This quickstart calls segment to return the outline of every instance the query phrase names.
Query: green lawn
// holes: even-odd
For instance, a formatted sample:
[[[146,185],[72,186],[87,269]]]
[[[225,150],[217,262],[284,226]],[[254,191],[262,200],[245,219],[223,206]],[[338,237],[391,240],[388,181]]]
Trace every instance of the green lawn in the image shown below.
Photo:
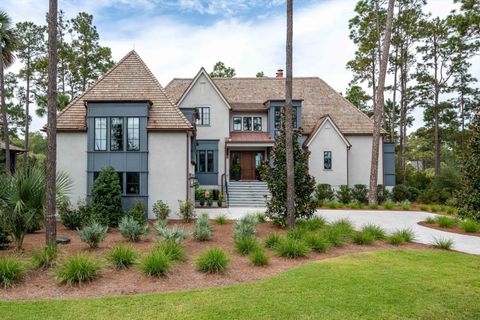
[[[305,319],[480,319],[480,256],[441,251],[427,251],[389,250],[350,255],[309,264],[267,280],[224,288],[171,293],[80,300],[20,302],[0,302],[0,319],[112,319]]]

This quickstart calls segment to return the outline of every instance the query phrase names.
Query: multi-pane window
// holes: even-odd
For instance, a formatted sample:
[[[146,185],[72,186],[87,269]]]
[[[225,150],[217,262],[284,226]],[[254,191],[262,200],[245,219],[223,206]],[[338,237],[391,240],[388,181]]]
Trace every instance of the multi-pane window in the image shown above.
[[[204,150],[199,150],[198,153],[198,172],[206,172],[206,151]]]
[[[94,125],[94,135],[95,135],[94,139],[95,141],[94,146],[94,150],[101,151],[105,151],[107,147],[107,118],[95,118]]]
[[[262,117],[253,117],[253,131],[262,131]]]
[[[210,108],[208,107],[199,107],[197,108],[198,112],[198,117],[196,120],[196,125],[201,126],[206,126],[210,125]]]
[[[274,120],[275,134],[277,135],[282,126],[282,107],[275,107],[274,110]],[[293,129],[294,128],[298,128],[297,115],[296,108],[292,108],[294,109],[292,120]]]
[[[242,116],[244,117],[237,116],[233,118],[233,131],[262,131],[262,117]]]
[[[137,172],[127,172],[126,175],[126,194],[129,195],[138,195],[140,192],[140,174]]]
[[[250,117],[243,117],[243,131],[251,131],[252,129],[252,118]]]
[[[210,150],[208,150],[207,153],[207,169],[206,167],[208,173],[214,172],[214,151]]]
[[[197,150],[197,156],[196,171],[202,173],[211,173],[215,172],[215,151],[213,150]]]
[[[332,169],[332,152],[330,151],[324,151],[324,169],[328,170]]]
[[[233,117],[233,130],[236,131],[241,131],[242,129],[242,118],[240,117]]]
[[[123,151],[123,118],[119,118],[115,117],[116,118],[111,118],[111,130],[110,149],[112,151]]]
[[[127,150],[130,151],[138,151],[140,148],[140,136],[139,138],[140,133],[139,118],[128,118],[127,121]]]

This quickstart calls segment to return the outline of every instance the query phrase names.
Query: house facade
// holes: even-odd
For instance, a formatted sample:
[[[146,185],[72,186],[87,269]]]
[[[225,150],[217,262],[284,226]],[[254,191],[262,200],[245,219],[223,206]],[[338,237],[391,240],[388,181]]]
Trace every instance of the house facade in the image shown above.
[[[72,204],[89,197],[95,177],[101,169],[110,164],[118,172],[122,187],[124,208],[128,208],[136,200],[144,201],[150,214],[152,206],[157,200],[166,201],[175,213],[178,207],[178,201],[193,198],[193,183],[198,182],[204,189],[221,189],[227,199],[229,185],[233,189],[234,183],[252,183],[259,180],[257,165],[270,158],[270,152],[281,125],[281,112],[284,105],[285,80],[280,72],[275,78],[211,78],[203,68],[192,79],[173,79],[164,89],[136,53],[132,51],[58,115],[57,123],[58,169],[69,173],[74,184],[71,200]],[[309,163],[310,171],[318,183],[328,183],[335,187],[342,185],[368,184],[373,124],[371,120],[320,79],[313,78],[293,78],[293,103],[295,110],[295,127],[303,128],[302,145],[311,152]],[[394,185],[394,165],[392,147],[381,143],[378,184]]]

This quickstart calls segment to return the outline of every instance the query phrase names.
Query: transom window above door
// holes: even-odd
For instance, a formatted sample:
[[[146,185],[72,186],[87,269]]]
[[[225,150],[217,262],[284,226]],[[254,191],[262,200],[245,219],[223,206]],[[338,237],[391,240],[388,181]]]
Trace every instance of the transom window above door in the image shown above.
[[[262,117],[254,116],[234,116],[233,119],[233,131],[262,131]]]

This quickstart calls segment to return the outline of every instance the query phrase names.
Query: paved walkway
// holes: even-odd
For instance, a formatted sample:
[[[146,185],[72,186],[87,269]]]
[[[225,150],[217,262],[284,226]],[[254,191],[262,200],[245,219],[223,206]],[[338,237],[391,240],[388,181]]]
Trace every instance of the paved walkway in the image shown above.
[[[364,224],[373,223],[379,225],[387,231],[387,233],[391,233],[398,229],[405,228],[411,228],[414,232],[416,236],[415,242],[426,244],[431,244],[435,238],[439,238],[452,239],[454,243],[453,249],[462,252],[480,255],[480,237],[471,236],[441,231],[417,225],[419,221],[423,221],[429,216],[437,216],[431,213],[406,211],[348,210],[317,210],[316,214],[324,217],[329,221],[334,221],[343,218],[348,218],[353,224],[356,229],[360,229]],[[248,213],[264,212],[265,208],[224,208],[220,209],[196,209],[197,213],[206,212],[213,218],[220,215],[225,215],[230,219],[237,219]]]

